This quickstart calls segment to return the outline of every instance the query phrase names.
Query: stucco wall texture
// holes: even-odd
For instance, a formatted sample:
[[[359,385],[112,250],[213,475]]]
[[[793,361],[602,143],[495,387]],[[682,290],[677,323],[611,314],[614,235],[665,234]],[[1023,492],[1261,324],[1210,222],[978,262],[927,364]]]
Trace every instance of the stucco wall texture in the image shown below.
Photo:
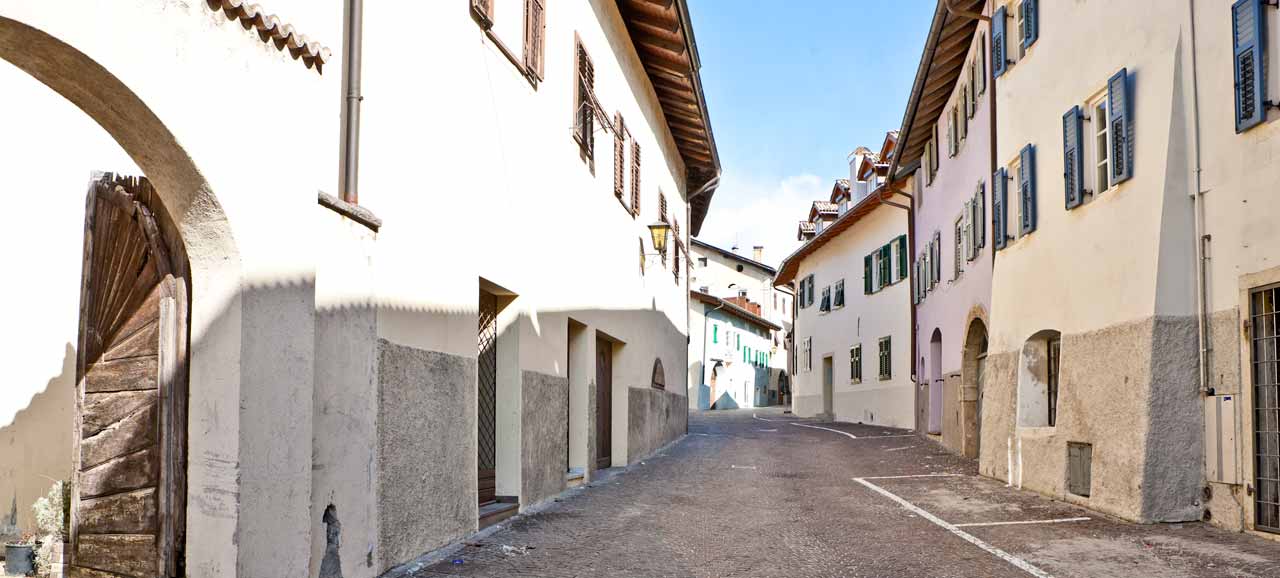
[[[37,499],[46,495],[54,480],[70,480],[73,468],[72,453],[72,429],[69,425],[74,417],[75,391],[75,349],[67,343],[61,372],[49,380],[45,390],[35,395],[25,409],[19,411],[12,422],[0,428],[0,540],[18,538],[22,533],[38,531],[31,506]]]
[[[1155,318],[1083,334],[1062,334],[1061,373],[1056,427],[1020,427],[1016,425],[1019,351],[993,353],[987,357],[981,436],[980,473],[1132,521],[1167,522],[1200,519],[1201,409],[1194,379],[1194,338],[1195,318]],[[1067,492],[1067,442],[1093,444],[1091,495],[1087,498]]]
[[[476,359],[426,351],[379,340],[377,480],[378,536],[374,557],[379,573],[476,530],[477,521],[475,390],[477,373]]]
[[[522,507],[533,506],[558,494],[566,488],[566,472],[568,468],[568,448],[569,384],[567,378],[525,370],[522,374],[522,429],[521,446],[522,473],[520,502]]]

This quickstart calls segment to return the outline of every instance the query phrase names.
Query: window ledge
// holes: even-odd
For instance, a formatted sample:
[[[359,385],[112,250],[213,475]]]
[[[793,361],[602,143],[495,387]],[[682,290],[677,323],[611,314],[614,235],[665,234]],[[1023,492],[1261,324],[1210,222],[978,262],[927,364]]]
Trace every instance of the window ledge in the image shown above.
[[[364,226],[377,233],[382,225],[383,221],[366,208],[350,203],[321,191],[318,194],[318,204],[331,210]]]

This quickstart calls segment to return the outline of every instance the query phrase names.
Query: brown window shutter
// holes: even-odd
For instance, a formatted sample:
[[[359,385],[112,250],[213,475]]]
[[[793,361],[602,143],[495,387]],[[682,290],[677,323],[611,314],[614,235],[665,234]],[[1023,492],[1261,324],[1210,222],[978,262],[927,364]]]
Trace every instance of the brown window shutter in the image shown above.
[[[619,200],[623,199],[625,188],[625,137],[624,120],[620,113],[615,114],[614,171],[614,189],[615,195]]]
[[[594,158],[594,104],[591,96],[594,84],[594,70],[592,62],[583,45],[579,42],[577,46],[578,70],[576,121],[575,135],[580,145],[584,157],[593,162]]]
[[[640,273],[642,277],[645,273],[645,266],[646,256],[644,248],[644,242],[642,237],[639,241],[639,257]]]
[[[666,199],[664,194],[660,192],[659,197],[659,217],[660,221],[664,222],[668,222],[667,208],[667,204]]]
[[[471,8],[474,15],[477,19],[483,29],[487,30],[491,28],[493,23],[492,0],[471,0]]]
[[[639,144],[633,140],[631,153],[632,157],[631,178],[632,182],[631,197],[631,209],[634,216],[638,216],[640,212],[641,186],[641,149]]]
[[[543,61],[545,29],[545,12],[543,0],[526,0],[526,24],[524,50],[524,57],[527,74],[535,77],[540,80],[543,78]],[[480,0],[486,2],[492,0]]]
[[[680,249],[678,245],[673,252],[673,266],[672,270],[675,281],[678,284],[680,280],[680,270],[681,266],[680,253]]]

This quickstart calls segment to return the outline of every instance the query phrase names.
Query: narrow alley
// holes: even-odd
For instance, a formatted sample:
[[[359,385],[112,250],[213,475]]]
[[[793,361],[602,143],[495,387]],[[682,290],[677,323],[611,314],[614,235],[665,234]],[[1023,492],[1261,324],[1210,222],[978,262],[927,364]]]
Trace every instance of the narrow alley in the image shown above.
[[[773,409],[691,413],[690,434],[651,458],[566,495],[543,510],[517,518],[469,542],[390,573],[415,578],[461,576],[584,577],[588,576],[803,577],[1246,577],[1280,576],[1280,557],[1273,544],[1259,538],[1221,531],[1199,523],[1146,526],[1114,521],[1096,513],[976,476],[976,465],[908,432],[869,426],[796,419]]]

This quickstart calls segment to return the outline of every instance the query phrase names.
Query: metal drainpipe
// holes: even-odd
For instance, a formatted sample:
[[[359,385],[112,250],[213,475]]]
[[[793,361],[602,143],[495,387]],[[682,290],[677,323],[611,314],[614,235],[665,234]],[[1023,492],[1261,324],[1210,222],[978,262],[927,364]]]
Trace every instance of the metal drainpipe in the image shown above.
[[[1195,0],[1188,0],[1190,27],[1192,95],[1193,106],[1194,190],[1192,196],[1195,223],[1196,263],[1197,282],[1196,287],[1198,331],[1199,387],[1201,394],[1210,393],[1208,327],[1207,282],[1207,246],[1211,237],[1204,232],[1204,194],[1201,181],[1201,139],[1195,18]]]
[[[342,132],[344,150],[341,169],[342,177],[341,199],[352,204],[358,204],[358,172],[359,146],[361,91],[362,24],[363,0],[346,0],[347,33],[344,66],[345,117]]]
[[[908,220],[908,263],[915,253],[914,211],[912,207],[916,201],[913,195],[903,192],[899,189],[899,185],[890,174],[888,184],[876,190],[876,194],[881,203],[898,208],[906,211]],[[910,303],[910,334],[911,356],[910,363],[911,375],[914,375],[918,353],[917,337],[917,304],[912,297]],[[908,206],[884,200],[883,191],[884,187],[890,187],[892,193],[902,195],[908,198]],[[918,420],[918,390],[913,397],[916,401],[913,405],[913,414]],[[920,281],[909,273],[908,276],[914,284]],[[923,169],[928,171],[928,166]],[[915,429],[919,429],[918,423]]]

